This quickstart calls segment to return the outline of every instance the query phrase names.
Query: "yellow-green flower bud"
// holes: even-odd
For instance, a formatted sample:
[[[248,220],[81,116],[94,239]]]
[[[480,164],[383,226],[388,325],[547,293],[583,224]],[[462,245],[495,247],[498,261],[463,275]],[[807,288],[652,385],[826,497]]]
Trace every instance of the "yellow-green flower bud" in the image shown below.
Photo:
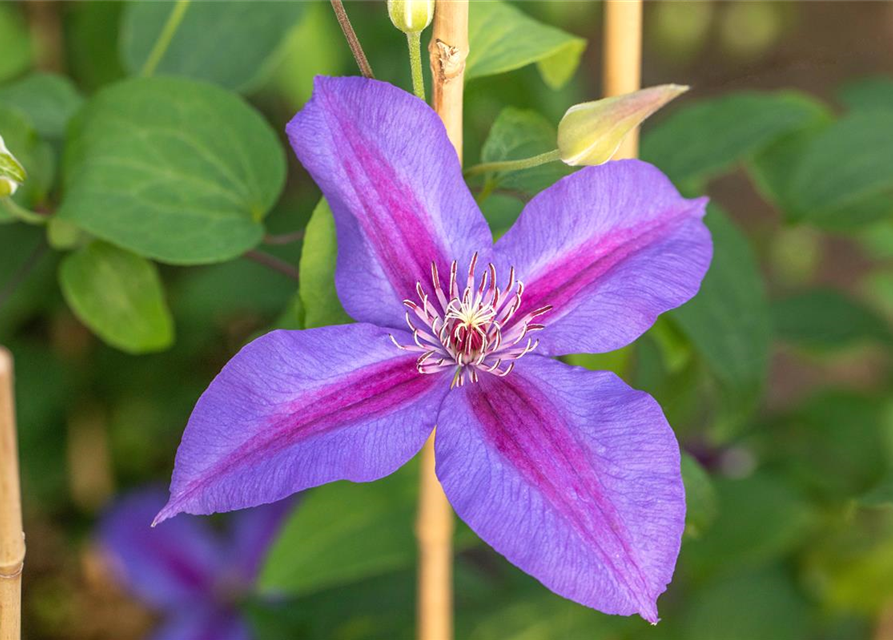
[[[609,160],[616,152],[625,136],[652,114],[675,97],[688,90],[688,86],[672,85],[661,85],[622,95],[572,106],[565,114],[558,126],[558,146],[561,159],[567,164],[572,166],[601,164]]]
[[[387,5],[389,15],[392,22],[398,29],[408,34],[421,32],[431,23],[434,14],[435,0],[388,0]]]
[[[25,181],[26,177],[26,172],[22,166],[7,148],[1,135],[0,137],[0,197],[5,197],[13,195],[16,191],[19,185]]]

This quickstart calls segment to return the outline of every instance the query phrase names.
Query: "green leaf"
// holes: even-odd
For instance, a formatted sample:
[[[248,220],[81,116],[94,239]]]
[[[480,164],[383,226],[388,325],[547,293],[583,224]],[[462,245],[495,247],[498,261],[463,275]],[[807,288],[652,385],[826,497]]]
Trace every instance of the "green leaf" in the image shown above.
[[[98,92],[73,120],[64,165],[65,197],[58,215],[101,238],[139,254],[167,263],[194,264],[224,261],[240,255],[260,242],[265,231],[261,222],[279,196],[285,177],[285,156],[275,133],[259,114],[238,97],[212,85],[174,78],[129,79]]]
[[[889,469],[884,476],[859,498],[858,502],[860,506],[873,508],[882,507],[893,507],[893,469]]]
[[[791,183],[799,167],[801,160],[813,142],[835,122],[829,115],[809,127],[785,136],[765,149],[752,159],[748,166],[751,176],[764,197],[780,208],[789,222],[798,222],[806,218],[811,225],[830,231],[849,231],[863,228],[893,213],[893,199],[886,193],[875,194],[847,205],[843,210],[814,210],[804,215],[800,205],[792,198]]]
[[[62,291],[68,303],[79,319],[107,343],[126,352],[137,354],[162,350],[172,345],[174,337],[172,318],[165,302],[162,284],[156,269],[150,262],[134,254],[100,241],[95,241],[65,258],[60,267],[59,276]]]
[[[809,604],[786,573],[777,568],[764,571],[737,575],[708,583],[698,593],[698,597],[691,598],[683,622],[684,632],[679,637],[689,640],[802,640],[809,637],[811,618]]]
[[[8,343],[22,324],[32,318],[48,313],[58,300],[58,287],[56,283],[56,253],[46,250],[43,228],[30,225],[12,224],[0,228],[0,292],[0,338],[0,343]]]
[[[787,484],[777,475],[762,471],[743,479],[715,478],[714,483],[718,498],[719,513],[711,528],[700,538],[690,541],[681,560],[700,575],[721,573],[730,574],[742,569],[763,566],[776,560],[804,541],[805,534],[815,521],[815,515],[805,498],[799,491]]]
[[[92,92],[105,85],[122,79],[126,75],[121,63],[119,53],[119,26],[122,14],[128,2],[114,0],[99,2],[80,2],[67,5],[65,25],[65,31],[67,63],[72,75],[84,90]]]
[[[481,151],[481,162],[485,163],[524,159],[554,150],[557,144],[557,133],[555,127],[535,111],[507,107],[501,111],[490,131]],[[525,170],[496,174],[493,178],[500,187],[529,195],[537,193],[551,185],[559,179],[571,173],[574,170],[560,161],[547,163]]]
[[[306,229],[302,252],[299,265],[300,280],[299,293],[304,314],[303,326],[307,328],[349,323],[353,321],[344,310],[336,292],[334,280],[337,256],[337,239],[333,215],[325,199],[321,199],[315,208]]]
[[[275,597],[259,599],[249,603],[248,614],[255,640],[411,640],[414,636],[414,596],[417,580],[413,571],[403,571],[337,587],[301,598],[284,601]],[[293,549],[291,553],[300,553],[301,549]]]
[[[825,501],[839,501],[860,496],[879,481],[885,470],[887,454],[884,430],[884,404],[876,398],[835,389],[810,398],[801,406],[769,423],[758,435],[758,442],[764,451],[761,457],[768,462],[773,462],[790,475],[798,486],[808,490]]]
[[[839,100],[851,110],[875,110],[880,109],[893,110],[893,78],[882,76],[866,78],[846,83],[838,91],[837,96]]]
[[[288,32],[298,21],[304,10],[304,2],[271,2],[260,5],[250,2],[190,2],[181,21],[155,70],[155,74],[176,75],[209,81],[231,90],[245,92],[255,88],[267,70],[267,65]],[[133,74],[139,73],[144,67],[177,2],[128,2],[122,21],[121,55],[127,69]]]
[[[412,566],[416,555],[416,545],[413,527],[417,506],[418,484],[418,465],[415,460],[393,475],[374,482],[364,483],[338,482],[319,487],[309,492],[282,531],[267,557],[260,581],[261,591],[285,593],[291,596],[304,595],[340,585],[358,581]],[[478,539],[466,528],[458,527],[456,545],[465,548]]]
[[[642,139],[642,158],[657,165],[677,184],[697,184],[732,169],[736,164],[749,158],[782,136],[809,125],[824,116],[825,108],[811,98],[795,92],[763,93],[743,92],[698,102],[679,110],[658,125]]]
[[[893,587],[893,521],[890,510],[857,513],[823,535],[805,561],[805,570],[822,604],[829,608],[855,612],[875,618],[889,607],[889,597]]]
[[[343,36],[336,21],[331,19],[332,8],[324,3],[305,3],[305,12],[299,23],[285,38],[275,67],[271,72],[270,87],[278,98],[285,99],[292,111],[299,109],[311,96],[315,75],[345,75],[349,64],[354,64],[343,42]]]
[[[4,139],[6,146],[24,168],[27,174],[26,180],[19,188],[13,198],[14,202],[29,210],[44,201],[52,184],[54,169],[54,161],[52,149],[49,144],[40,139],[31,121],[19,110],[0,104],[0,134]],[[0,223],[10,221],[12,217],[0,207]]]
[[[699,292],[692,301],[669,314],[684,332],[721,386],[724,418],[721,428],[733,432],[756,405],[764,387],[768,366],[772,331],[769,307],[757,262],[747,240],[732,222],[712,204],[705,220],[713,236],[714,254],[712,263]]]
[[[32,47],[28,27],[23,14],[23,4],[3,2],[0,5],[0,83],[19,75],[30,67],[32,60]]]
[[[717,496],[710,475],[690,454],[683,453],[681,459],[681,468],[686,496],[686,524],[685,533],[693,537],[700,537],[715,521],[718,511]]]
[[[564,85],[575,72],[586,45],[586,40],[541,23],[505,2],[496,0],[491,2],[471,2],[469,21],[469,35],[470,47],[466,65],[466,79],[470,79],[509,72],[536,62],[546,84],[556,89]]]
[[[841,349],[866,340],[876,341],[889,346],[893,345],[893,335],[887,321],[868,307],[834,290],[817,289],[804,292],[773,302],[772,308],[775,330],[779,338],[791,344],[812,349],[829,350]]]
[[[34,73],[17,82],[0,87],[0,103],[17,109],[30,117],[39,135],[45,138],[60,139],[64,136],[67,123],[84,102],[83,98],[69,79],[58,75],[42,73]]]
[[[854,208],[860,222],[870,221],[893,213],[893,138],[893,110],[856,112],[841,119],[825,129],[806,144],[791,176],[788,194],[795,218],[812,223],[834,223],[834,218],[846,218],[852,215]],[[870,208],[867,215],[864,210],[866,206]]]

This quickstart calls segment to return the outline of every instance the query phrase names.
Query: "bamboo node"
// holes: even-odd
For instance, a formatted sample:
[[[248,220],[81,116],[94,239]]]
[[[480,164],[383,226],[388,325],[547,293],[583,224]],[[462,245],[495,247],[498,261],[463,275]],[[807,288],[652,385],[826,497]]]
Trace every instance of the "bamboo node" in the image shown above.
[[[432,44],[431,52],[432,58],[436,63],[438,74],[443,83],[447,83],[462,75],[465,69],[467,55],[467,51],[463,51],[458,47],[449,44],[437,38]]]
[[[11,580],[19,578],[22,574],[24,569],[24,562],[21,562],[15,570],[11,573],[7,573],[6,570],[0,572],[0,580],[9,579]]]

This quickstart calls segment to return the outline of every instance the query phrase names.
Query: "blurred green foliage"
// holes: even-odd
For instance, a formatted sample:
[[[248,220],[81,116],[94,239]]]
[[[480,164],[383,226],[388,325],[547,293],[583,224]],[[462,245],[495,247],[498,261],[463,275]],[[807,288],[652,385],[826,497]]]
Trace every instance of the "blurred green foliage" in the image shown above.
[[[641,156],[661,167],[687,196],[712,195],[707,221],[716,242],[713,265],[696,299],[665,316],[635,344],[612,354],[568,356],[572,364],[615,371],[659,400],[682,443],[689,516],[676,578],[660,602],[662,621],[654,630],[640,620],[605,616],[563,600],[509,565],[462,527],[457,530],[457,637],[475,640],[685,639],[690,640],[857,640],[871,637],[893,607],[893,389],[890,365],[893,269],[893,78],[851,78],[816,95],[798,89],[760,91],[747,82],[708,93],[698,87],[698,58],[759,60],[797,27],[794,4],[651,3],[646,14],[646,44],[666,65],[654,82],[692,82],[694,89],[644,128]],[[49,573],[36,568],[25,586],[30,638],[87,638],[78,629],[93,612],[81,582],[60,590],[54,572],[69,572],[66,549],[86,549],[94,512],[72,494],[72,479],[92,465],[105,465],[120,488],[168,477],[179,437],[195,400],[220,368],[247,340],[273,327],[299,328],[349,322],[334,292],[337,245],[331,213],[310,180],[285,151],[284,124],[310,96],[313,75],[357,72],[326,2],[192,2],[152,78],[138,78],[171,14],[174,3],[78,2],[57,5],[63,59],[53,73],[36,67],[43,52],[24,3],[0,3],[0,133],[30,174],[13,202],[38,214],[39,225],[0,202],[0,341],[14,352],[29,545],[57,563]],[[369,485],[335,484],[306,493],[270,554],[260,587],[279,600],[247,604],[259,638],[390,639],[413,635],[415,468],[411,465],[384,481]],[[568,2],[475,2],[472,7],[466,114],[466,164],[528,157],[555,148],[555,125],[567,106],[597,97],[600,4]],[[560,163],[470,181],[495,236],[505,232],[531,197],[572,170]],[[347,4],[378,77],[408,88],[405,43],[378,2]],[[71,459],[71,445],[85,414],[100,422],[96,458]],[[299,272],[300,282],[254,261],[257,251]],[[107,620],[106,639],[131,637]]]

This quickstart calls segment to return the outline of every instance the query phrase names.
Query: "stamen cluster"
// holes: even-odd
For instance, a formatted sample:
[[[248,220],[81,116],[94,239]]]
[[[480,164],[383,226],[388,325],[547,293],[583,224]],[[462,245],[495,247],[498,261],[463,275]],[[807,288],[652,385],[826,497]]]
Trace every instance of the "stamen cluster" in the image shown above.
[[[535,349],[539,342],[528,337],[530,333],[543,329],[544,325],[532,321],[551,310],[551,305],[542,307],[519,317],[514,317],[521,305],[524,285],[515,279],[515,269],[511,267],[507,284],[503,289],[497,286],[496,269],[492,262],[483,272],[478,283],[475,274],[478,257],[476,252],[471,260],[465,288],[461,292],[457,281],[457,261],[451,263],[448,290],[444,291],[436,264],[430,265],[434,295],[430,296],[419,281],[415,287],[420,301],[403,300],[407,308],[406,321],[413,335],[414,345],[401,345],[391,336],[392,341],[399,349],[420,353],[417,363],[418,372],[432,375],[456,367],[452,387],[462,386],[467,382],[477,382],[479,370],[503,377],[512,371],[515,361]]]

